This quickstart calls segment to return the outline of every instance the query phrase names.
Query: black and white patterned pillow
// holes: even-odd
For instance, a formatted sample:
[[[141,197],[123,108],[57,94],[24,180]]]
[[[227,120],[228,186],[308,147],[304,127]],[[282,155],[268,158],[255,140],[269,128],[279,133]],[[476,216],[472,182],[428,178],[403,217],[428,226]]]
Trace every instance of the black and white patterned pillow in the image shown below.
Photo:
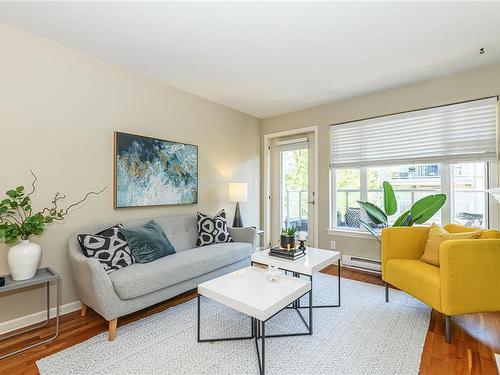
[[[198,229],[198,237],[196,245],[198,247],[209,245],[215,243],[219,243],[232,242],[232,239],[229,233],[226,219],[226,215],[223,208],[218,214],[213,217],[199,212],[197,213]]]
[[[94,235],[86,234],[81,234],[77,236],[79,242],[83,253],[85,256],[95,258],[101,263],[108,274],[114,271],[118,270],[134,263],[134,260],[127,242],[124,236],[118,230],[124,226],[122,224],[118,224]]]

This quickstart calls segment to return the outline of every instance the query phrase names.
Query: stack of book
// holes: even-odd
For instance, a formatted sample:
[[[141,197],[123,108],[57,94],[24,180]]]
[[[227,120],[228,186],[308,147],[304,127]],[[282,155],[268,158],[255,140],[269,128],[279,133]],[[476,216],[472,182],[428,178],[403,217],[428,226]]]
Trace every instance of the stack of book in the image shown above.
[[[279,247],[274,247],[269,250],[269,255],[272,256],[284,259],[291,260],[296,260],[302,258],[305,254],[304,250],[294,249],[289,250]]]

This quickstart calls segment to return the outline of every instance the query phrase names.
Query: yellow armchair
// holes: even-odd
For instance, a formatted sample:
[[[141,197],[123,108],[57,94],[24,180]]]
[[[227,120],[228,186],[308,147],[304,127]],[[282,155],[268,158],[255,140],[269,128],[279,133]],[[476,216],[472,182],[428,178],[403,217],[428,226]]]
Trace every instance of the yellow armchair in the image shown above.
[[[386,284],[386,302],[390,301],[388,284],[395,286],[427,304],[436,310],[444,314],[446,318],[446,341],[451,342],[451,316],[468,313],[495,311],[500,311],[500,238],[453,240],[443,242],[439,250],[440,267],[428,264],[419,260],[423,254],[429,231],[429,227],[392,227],[383,229],[381,238],[382,278]],[[450,232],[464,232],[472,229],[451,223],[444,228]]]

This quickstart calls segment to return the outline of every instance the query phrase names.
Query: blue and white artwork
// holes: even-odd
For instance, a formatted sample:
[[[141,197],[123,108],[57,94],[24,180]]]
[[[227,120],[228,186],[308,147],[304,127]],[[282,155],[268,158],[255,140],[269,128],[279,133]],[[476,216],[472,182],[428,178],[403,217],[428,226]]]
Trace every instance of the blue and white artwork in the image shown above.
[[[198,202],[198,146],[189,144],[180,143],[124,133],[115,132],[115,208],[162,205],[193,204]]]

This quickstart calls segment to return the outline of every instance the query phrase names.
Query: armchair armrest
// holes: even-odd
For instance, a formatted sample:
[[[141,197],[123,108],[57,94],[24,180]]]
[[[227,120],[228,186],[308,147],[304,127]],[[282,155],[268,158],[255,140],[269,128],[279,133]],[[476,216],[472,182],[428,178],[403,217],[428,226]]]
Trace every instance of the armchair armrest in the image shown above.
[[[245,227],[241,228],[233,227],[229,227],[228,230],[232,238],[236,242],[243,242],[248,243],[252,245],[252,250],[255,250],[257,247],[257,230],[252,227]]]
[[[450,315],[478,312],[500,311],[500,239],[464,239],[460,240],[451,240],[443,242],[439,250],[440,262],[441,292],[441,302],[443,313]]]
[[[390,227],[382,229],[381,244],[381,251],[382,273],[383,275],[386,262],[390,259],[419,259],[423,253],[428,237],[430,227]]]

